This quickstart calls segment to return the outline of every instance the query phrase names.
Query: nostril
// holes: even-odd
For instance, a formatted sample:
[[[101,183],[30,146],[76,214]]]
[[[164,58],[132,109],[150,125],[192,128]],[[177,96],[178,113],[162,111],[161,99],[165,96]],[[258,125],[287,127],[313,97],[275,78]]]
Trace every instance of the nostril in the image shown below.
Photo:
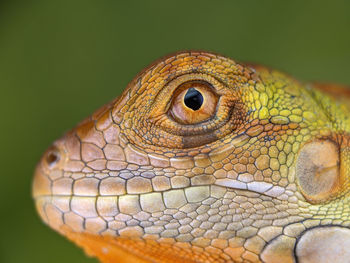
[[[50,149],[49,149],[46,155],[46,161],[49,167],[52,167],[58,163],[60,159],[60,154],[59,150],[55,147],[54,147]]]

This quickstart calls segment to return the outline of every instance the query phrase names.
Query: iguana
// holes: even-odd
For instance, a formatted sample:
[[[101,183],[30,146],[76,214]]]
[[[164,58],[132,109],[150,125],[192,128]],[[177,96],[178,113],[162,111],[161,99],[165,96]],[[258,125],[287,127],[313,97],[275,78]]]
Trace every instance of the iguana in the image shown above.
[[[313,262],[350,262],[350,204],[349,199],[350,139],[350,90],[343,86],[300,82],[281,72],[260,66],[238,63],[223,56],[207,52],[188,51],[170,55],[155,62],[136,76],[119,97],[104,106],[54,143],[43,156],[36,169],[33,185],[33,194],[38,213],[45,223],[103,262]]]

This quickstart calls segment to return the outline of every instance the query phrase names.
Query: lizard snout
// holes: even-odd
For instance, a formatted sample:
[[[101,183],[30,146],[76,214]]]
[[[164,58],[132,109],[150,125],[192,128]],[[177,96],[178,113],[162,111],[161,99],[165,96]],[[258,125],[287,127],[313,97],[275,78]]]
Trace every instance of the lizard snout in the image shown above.
[[[64,161],[64,150],[57,145],[53,145],[44,153],[39,163],[36,168],[35,173],[32,190],[33,196],[35,198],[42,196],[48,196],[52,195],[52,181],[56,178],[62,176],[62,171],[59,170],[61,166]]]

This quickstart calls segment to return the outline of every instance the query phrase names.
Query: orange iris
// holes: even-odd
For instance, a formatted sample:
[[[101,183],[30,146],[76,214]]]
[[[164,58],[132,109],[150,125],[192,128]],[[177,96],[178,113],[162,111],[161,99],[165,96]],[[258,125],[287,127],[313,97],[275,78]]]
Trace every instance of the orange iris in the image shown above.
[[[185,124],[196,124],[207,120],[213,117],[216,111],[217,104],[218,100],[218,95],[214,91],[212,87],[209,83],[202,81],[197,80],[193,81],[186,82],[179,86],[174,93],[172,104],[170,109],[170,113],[173,118],[180,123]]]

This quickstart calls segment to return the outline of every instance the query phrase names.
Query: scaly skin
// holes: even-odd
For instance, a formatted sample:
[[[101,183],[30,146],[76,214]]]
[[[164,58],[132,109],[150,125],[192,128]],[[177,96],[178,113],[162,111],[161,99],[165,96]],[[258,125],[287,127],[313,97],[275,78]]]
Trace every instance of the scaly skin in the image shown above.
[[[345,262],[350,258],[348,248],[350,244],[349,169],[350,165],[349,142],[350,122],[348,92],[345,87],[301,83],[282,73],[261,67],[241,64],[219,55],[203,52],[185,52],[172,55],[157,61],[135,77],[120,97],[102,108],[56,142],[44,155],[37,167],[33,187],[33,192],[38,212],[45,223],[85,249],[88,254],[97,257],[103,262]],[[181,84],[194,82],[204,83],[203,94],[206,107],[190,112],[181,101]],[[188,113],[183,122],[175,107]]]

